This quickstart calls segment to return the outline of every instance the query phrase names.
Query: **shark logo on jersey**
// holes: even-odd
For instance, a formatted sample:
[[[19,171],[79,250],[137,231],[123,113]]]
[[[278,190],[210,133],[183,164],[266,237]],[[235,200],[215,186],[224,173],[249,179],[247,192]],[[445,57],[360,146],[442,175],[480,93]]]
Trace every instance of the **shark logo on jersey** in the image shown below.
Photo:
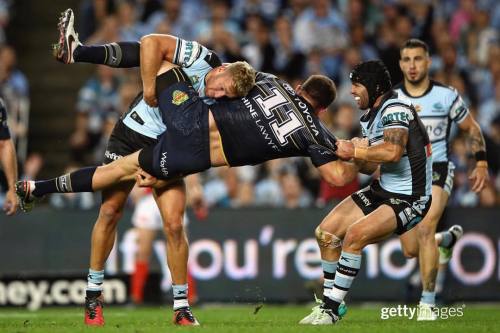
[[[172,103],[178,106],[187,101],[189,97],[188,96],[186,93],[179,90],[175,90],[173,93],[172,98]]]
[[[432,112],[440,112],[444,111],[444,109],[443,105],[439,102],[433,104],[433,108]]]

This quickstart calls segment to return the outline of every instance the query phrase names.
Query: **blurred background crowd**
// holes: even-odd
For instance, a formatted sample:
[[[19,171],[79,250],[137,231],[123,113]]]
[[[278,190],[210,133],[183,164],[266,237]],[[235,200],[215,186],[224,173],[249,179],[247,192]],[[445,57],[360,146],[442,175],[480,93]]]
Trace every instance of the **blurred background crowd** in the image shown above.
[[[320,116],[338,138],[348,139],[359,135],[359,111],[350,93],[349,72],[354,65],[362,61],[379,58],[388,66],[394,85],[403,79],[398,65],[400,45],[409,38],[420,38],[429,44],[432,61],[431,78],[456,88],[469,105],[469,109],[481,125],[486,140],[491,183],[479,196],[470,191],[468,175],[475,163],[466,138],[456,131],[452,131],[451,158],[456,165],[454,190],[449,206],[493,206],[500,203],[500,2],[493,0],[335,0],[83,0],[75,10],[80,40],[86,44],[136,40],[148,33],[172,34],[188,40],[196,40],[212,49],[226,62],[246,60],[257,70],[274,73],[286,79],[294,86],[312,74],[325,74],[337,83],[338,95],[336,102]],[[292,158],[284,160],[277,160],[258,166],[212,169],[202,175],[206,200],[209,206],[226,207],[264,206],[295,208],[321,206],[342,199],[369,182],[371,177],[360,175],[353,183],[341,188],[332,188],[322,181],[308,158]],[[74,128],[68,141],[67,171],[82,165],[101,164],[107,140],[116,121],[141,88],[139,70],[119,70],[97,65],[95,72],[79,90],[73,110],[58,110],[73,114]],[[10,128],[15,140],[23,177],[35,179],[44,162],[44,156],[30,149],[29,120],[30,98],[28,79],[16,65],[16,50],[9,45],[8,25],[14,1],[0,0],[0,95],[7,101]],[[93,194],[53,196],[49,203],[60,208],[73,207],[87,209],[94,207],[98,202]],[[55,31],[57,13],[53,18]]]

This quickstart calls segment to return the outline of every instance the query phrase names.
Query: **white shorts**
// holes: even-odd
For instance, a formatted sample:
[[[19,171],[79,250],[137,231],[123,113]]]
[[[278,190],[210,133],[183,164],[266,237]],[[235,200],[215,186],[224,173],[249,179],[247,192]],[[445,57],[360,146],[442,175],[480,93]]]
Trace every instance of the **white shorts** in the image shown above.
[[[134,212],[132,216],[132,223],[134,227],[139,228],[151,230],[161,230],[163,226],[161,215],[156,203],[152,194],[148,194],[140,199],[136,205]],[[187,225],[188,221],[187,215],[185,213],[183,221],[185,226]]]

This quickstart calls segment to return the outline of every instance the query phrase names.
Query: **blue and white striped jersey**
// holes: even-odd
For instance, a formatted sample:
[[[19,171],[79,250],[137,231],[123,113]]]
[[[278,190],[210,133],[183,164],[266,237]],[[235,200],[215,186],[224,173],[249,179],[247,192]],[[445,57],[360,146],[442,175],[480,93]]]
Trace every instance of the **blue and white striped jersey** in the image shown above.
[[[433,162],[447,162],[449,158],[449,137],[452,121],[459,123],[463,121],[469,113],[468,109],[458,92],[453,88],[431,80],[429,88],[423,95],[416,97],[411,96],[406,90],[403,83],[398,84],[394,89],[398,92],[398,96],[408,98],[414,106],[428,133],[432,146],[432,156]]]
[[[219,57],[212,51],[195,41],[186,41],[179,38],[177,41],[176,49],[174,53],[173,63],[179,65],[182,69],[189,77],[195,89],[201,97],[205,96],[205,77],[212,69],[221,65]],[[161,118],[159,109],[148,106],[142,98],[126,113],[123,119],[123,123],[128,127],[141,134],[155,139],[164,132],[166,128]],[[214,100],[208,99],[204,99],[206,104],[212,104]]]
[[[384,131],[389,129],[402,128],[409,131],[408,140],[402,157],[398,162],[384,163],[381,166],[380,179],[380,184],[383,189],[389,192],[418,197],[431,195],[432,173],[431,147],[424,126],[418,117],[409,99],[399,98],[396,91],[390,91],[384,97],[379,107],[370,109],[361,117],[360,121],[362,129],[363,137],[368,138],[370,147],[384,142]]]

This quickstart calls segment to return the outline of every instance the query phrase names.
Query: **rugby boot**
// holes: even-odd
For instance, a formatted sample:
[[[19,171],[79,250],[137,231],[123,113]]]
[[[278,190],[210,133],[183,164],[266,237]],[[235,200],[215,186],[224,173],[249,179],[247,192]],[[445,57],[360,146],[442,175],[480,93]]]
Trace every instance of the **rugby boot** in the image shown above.
[[[320,306],[320,310],[316,316],[312,321],[310,324],[313,325],[332,325],[337,323],[341,318],[340,316],[334,313],[332,309],[328,308],[323,305],[324,306]]]
[[[198,326],[200,325],[196,318],[194,316],[190,308],[191,307],[185,307],[175,310],[173,319],[173,323],[176,325],[183,326]]]
[[[35,188],[35,181],[30,181],[24,180],[22,181],[17,181],[15,185],[15,189],[18,199],[20,207],[23,212],[28,212],[32,210],[35,204],[36,198],[32,193]]]
[[[97,297],[85,297],[85,315],[84,324],[91,326],[104,326],[103,305],[103,296],[101,295]]]
[[[315,299],[315,303],[317,303],[317,305],[313,307],[311,313],[298,322],[300,323],[299,324],[307,325],[312,324],[317,320],[317,318],[321,316],[321,313],[323,305],[324,304],[322,300],[318,298],[314,294]],[[347,313],[347,306],[346,306],[344,301],[343,300],[339,307],[338,311],[339,315],[338,315],[340,319]]]
[[[453,234],[455,238],[455,242],[451,248],[439,247],[439,262],[440,264],[444,264],[448,263],[452,256],[453,250],[454,247],[456,243],[463,235],[463,228],[459,225],[454,225],[448,229],[449,232]]]
[[[53,44],[53,54],[57,60],[63,63],[67,64],[74,63],[73,54],[75,50],[81,43],[79,40],[78,35],[74,29],[74,14],[72,9],[68,9],[62,13],[59,19],[58,27],[59,33],[59,39],[57,44]]]

